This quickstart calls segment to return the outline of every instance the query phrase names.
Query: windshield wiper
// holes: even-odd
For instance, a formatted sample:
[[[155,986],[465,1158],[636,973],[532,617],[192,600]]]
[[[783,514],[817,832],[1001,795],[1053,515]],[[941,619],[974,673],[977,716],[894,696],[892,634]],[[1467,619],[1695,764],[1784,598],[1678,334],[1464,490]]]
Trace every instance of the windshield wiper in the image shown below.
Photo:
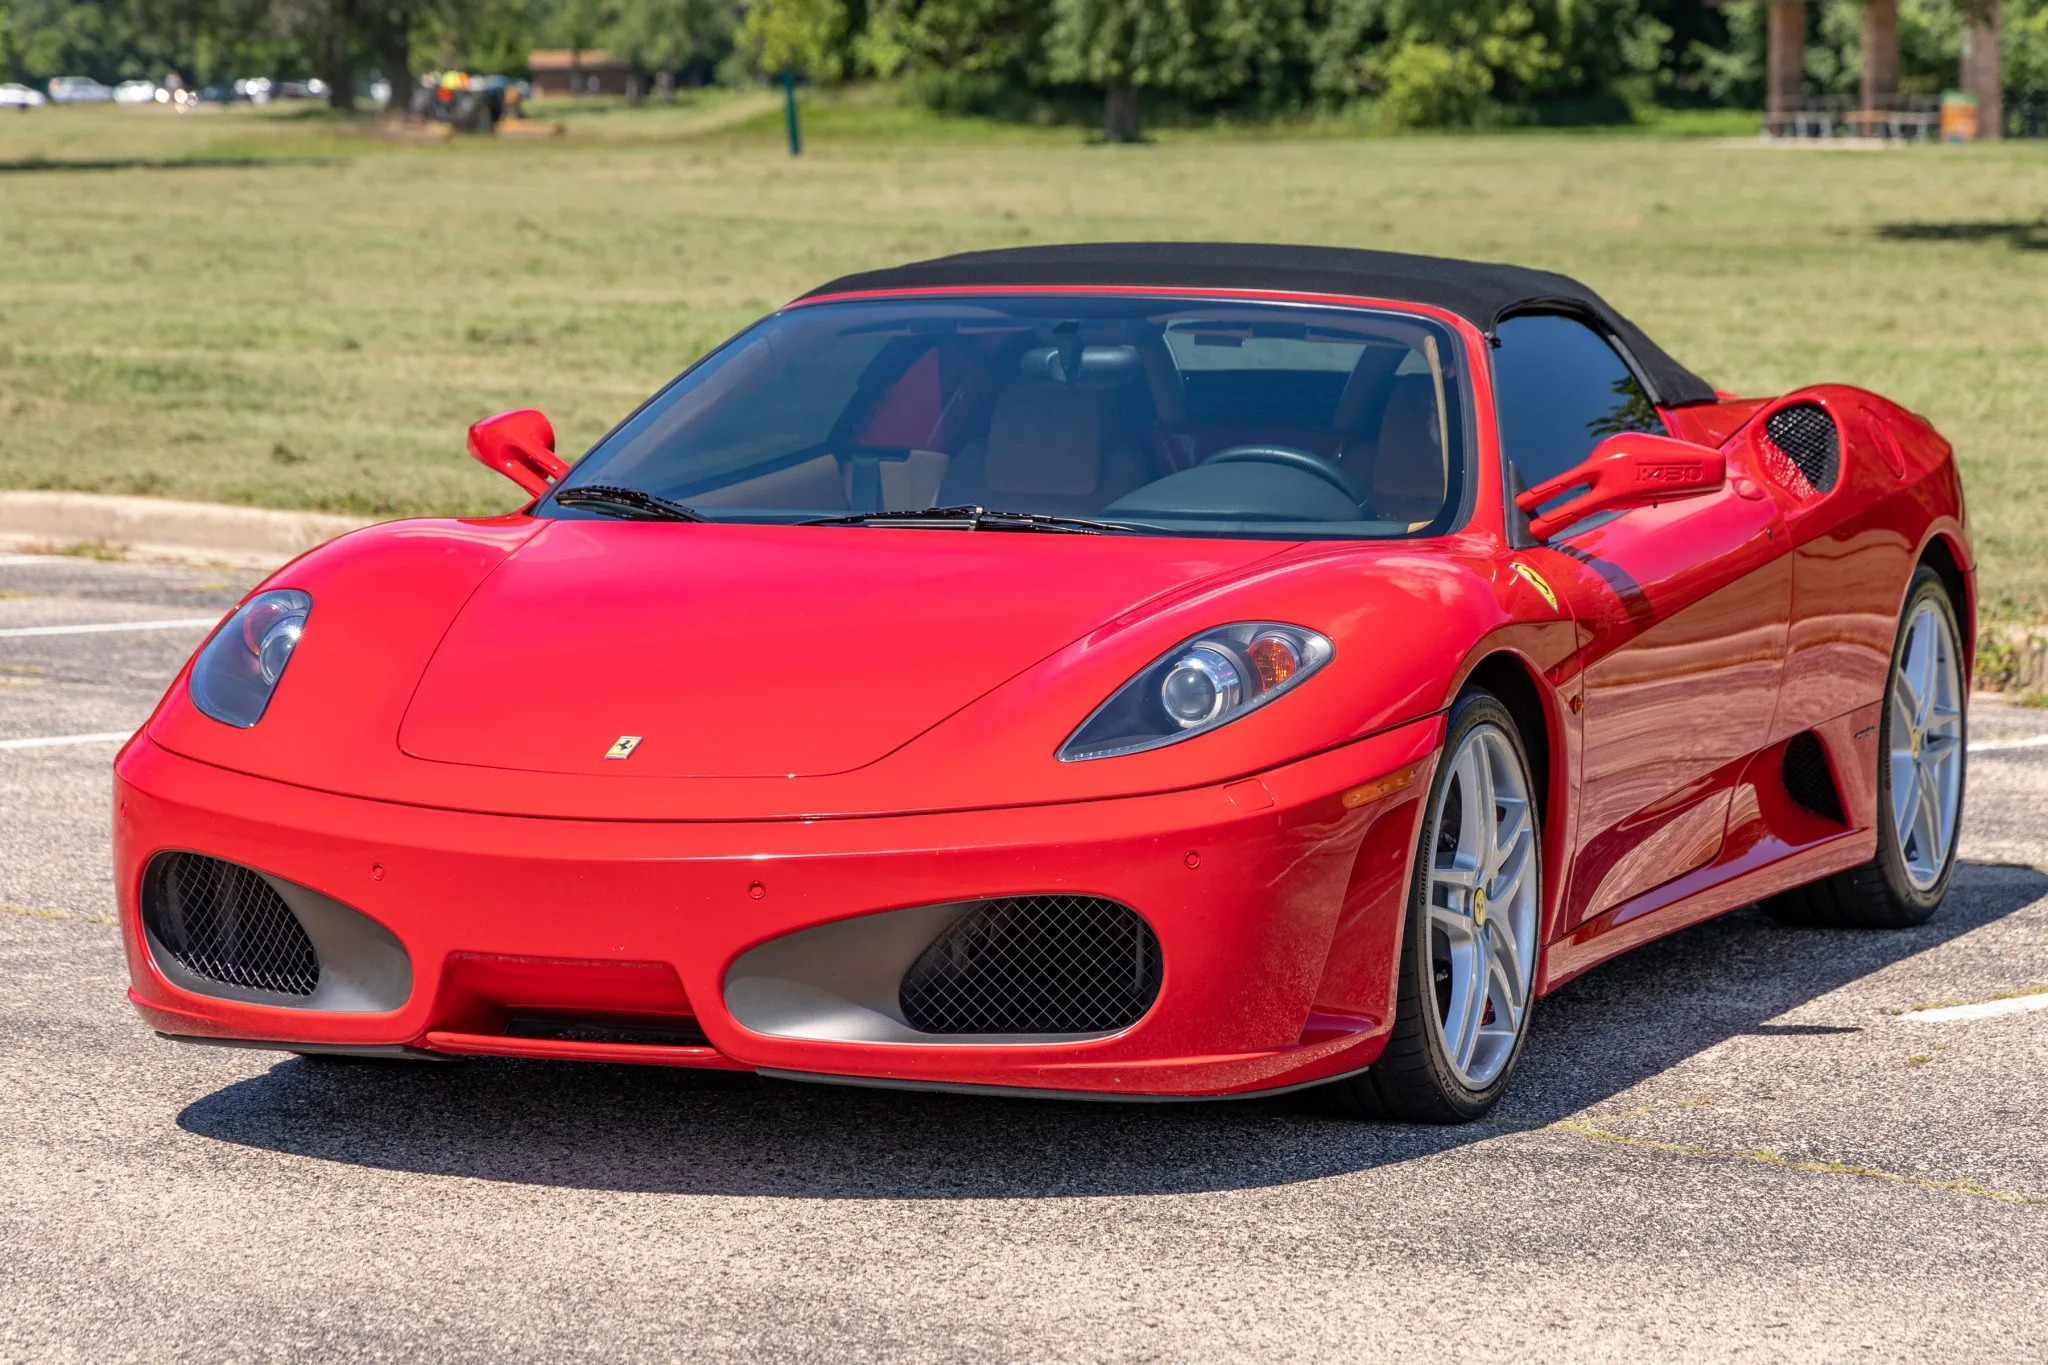
[[[848,515],[813,519],[798,524],[807,525],[935,526],[971,530],[1026,531],[1048,531],[1091,534],[1131,532],[1134,528],[1128,525],[1094,520],[1028,512],[991,511],[979,505],[960,505],[944,507],[855,513]]]
[[[593,484],[564,489],[555,494],[555,501],[562,506],[583,507],[604,514],[632,520],[702,522],[708,519],[686,505],[641,490],[623,486]]]

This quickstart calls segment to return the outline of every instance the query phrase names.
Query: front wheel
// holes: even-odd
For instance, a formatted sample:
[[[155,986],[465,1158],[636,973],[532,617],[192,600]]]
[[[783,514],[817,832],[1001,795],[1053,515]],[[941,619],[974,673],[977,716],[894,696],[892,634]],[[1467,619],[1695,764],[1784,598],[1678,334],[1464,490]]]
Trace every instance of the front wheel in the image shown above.
[[[1463,694],[1450,710],[1442,760],[1431,783],[1407,906],[1395,1022],[1382,1055],[1365,1073],[1325,1088],[1335,1109],[1350,1116],[1441,1123],[1467,1122],[1484,1116],[1503,1093],[1526,1036],[1533,996],[1542,902],[1540,834],[1533,782],[1513,717],[1493,695],[1477,689]]]

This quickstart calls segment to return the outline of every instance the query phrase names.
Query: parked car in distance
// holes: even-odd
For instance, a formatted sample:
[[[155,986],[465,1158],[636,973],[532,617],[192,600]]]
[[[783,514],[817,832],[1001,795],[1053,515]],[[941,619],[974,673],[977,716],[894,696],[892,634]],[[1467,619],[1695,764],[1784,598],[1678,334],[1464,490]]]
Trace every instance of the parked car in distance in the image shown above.
[[[54,77],[47,83],[50,100],[61,104],[78,103],[102,103],[111,101],[115,95],[111,88],[89,77]]]
[[[0,108],[13,108],[25,112],[30,108],[42,106],[47,102],[43,93],[25,85],[14,83],[0,84]]]
[[[159,87],[151,80],[133,79],[122,82],[113,88],[112,97],[115,102],[123,104],[148,104],[156,101]]]

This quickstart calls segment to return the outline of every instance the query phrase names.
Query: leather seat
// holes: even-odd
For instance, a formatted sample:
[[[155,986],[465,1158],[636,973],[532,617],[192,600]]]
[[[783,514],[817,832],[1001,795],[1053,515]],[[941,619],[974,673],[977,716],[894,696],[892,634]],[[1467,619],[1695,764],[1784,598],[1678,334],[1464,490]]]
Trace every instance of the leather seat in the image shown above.
[[[1440,514],[1447,494],[1447,468],[1434,380],[1425,373],[1396,378],[1382,415],[1365,482],[1370,508],[1380,520],[1413,524],[1430,522]]]
[[[1107,417],[1104,393],[1075,389],[1048,379],[1027,376],[1012,383],[995,401],[986,440],[970,442],[955,457],[940,487],[939,502],[946,505],[977,504],[993,509],[1075,515],[1090,514],[1148,481],[1138,451],[1121,445],[1105,447]]]

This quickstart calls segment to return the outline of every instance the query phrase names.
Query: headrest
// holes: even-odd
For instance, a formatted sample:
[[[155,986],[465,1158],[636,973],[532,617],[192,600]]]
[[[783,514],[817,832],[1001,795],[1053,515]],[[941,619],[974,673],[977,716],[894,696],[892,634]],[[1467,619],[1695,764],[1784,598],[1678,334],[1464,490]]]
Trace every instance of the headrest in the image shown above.
[[[1396,502],[1441,503],[1446,494],[1446,470],[1434,379],[1425,373],[1397,378],[1382,419],[1371,476],[1371,491],[1375,506]]]
[[[1013,382],[996,400],[986,445],[984,480],[990,491],[1013,494],[1083,497],[1095,492],[1101,477],[1103,429],[1103,414],[1098,396],[1044,379],[1022,378]]]
[[[1375,400],[1384,392],[1397,367],[1410,352],[1397,346],[1370,344],[1363,347],[1340,395],[1331,425],[1339,432],[1348,435],[1361,434],[1361,427],[1375,405]]]

